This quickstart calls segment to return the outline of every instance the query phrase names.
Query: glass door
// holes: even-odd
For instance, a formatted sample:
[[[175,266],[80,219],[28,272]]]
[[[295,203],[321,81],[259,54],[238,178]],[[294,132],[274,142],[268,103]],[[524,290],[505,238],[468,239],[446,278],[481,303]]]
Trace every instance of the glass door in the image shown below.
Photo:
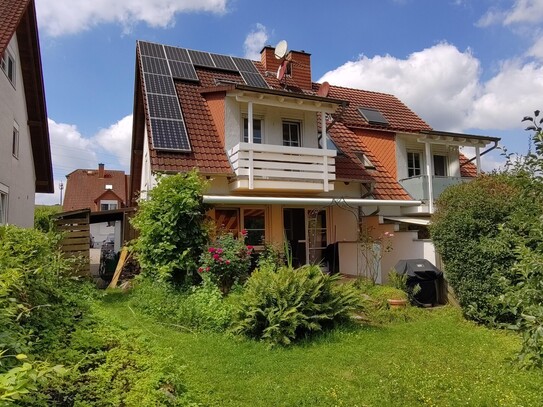
[[[306,231],[305,208],[283,208],[283,215],[285,238],[289,246],[290,254],[292,257],[292,265],[295,267],[299,267],[307,263],[306,238]]]

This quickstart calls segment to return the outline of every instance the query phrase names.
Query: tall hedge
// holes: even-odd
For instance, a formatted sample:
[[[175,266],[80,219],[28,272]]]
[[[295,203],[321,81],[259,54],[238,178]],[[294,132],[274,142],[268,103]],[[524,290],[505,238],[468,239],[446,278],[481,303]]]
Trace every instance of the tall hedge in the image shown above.
[[[529,233],[529,225],[539,217],[538,207],[534,200],[526,199],[525,192],[530,181],[527,177],[521,175],[501,174],[494,174],[481,177],[470,182],[450,187],[441,195],[436,205],[437,209],[432,219],[431,234],[436,247],[444,262],[446,276],[457,296],[466,316],[477,321],[488,323],[506,322],[512,319],[511,314],[499,299],[504,290],[500,278],[516,261],[518,256],[514,249],[520,241],[524,241]],[[505,227],[509,232],[503,233]]]
[[[159,179],[158,185],[148,193],[148,199],[140,200],[138,209],[131,223],[139,232],[139,237],[134,245],[144,275],[161,280],[185,281],[197,272],[197,263],[202,250],[206,247],[208,235],[205,225],[205,217],[206,207],[203,202],[203,194],[206,184],[198,175],[195,170],[188,173],[163,176]]]

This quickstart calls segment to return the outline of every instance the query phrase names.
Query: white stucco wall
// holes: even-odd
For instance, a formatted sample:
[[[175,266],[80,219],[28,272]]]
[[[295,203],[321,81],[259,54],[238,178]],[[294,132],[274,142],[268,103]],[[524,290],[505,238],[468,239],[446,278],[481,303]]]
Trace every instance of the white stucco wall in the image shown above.
[[[8,46],[8,50],[14,58],[16,67],[15,87],[0,68],[0,183],[9,188],[8,209],[7,223],[28,227],[33,227],[33,222],[35,191],[35,174],[27,115],[21,67],[16,36],[14,36]],[[12,154],[12,137],[14,122],[19,126],[19,153],[16,159]]]
[[[143,153],[141,177],[140,194],[140,199],[146,199],[148,191],[155,187],[157,183],[156,177],[151,170],[150,156],[148,138],[147,130],[145,127],[144,134]]]

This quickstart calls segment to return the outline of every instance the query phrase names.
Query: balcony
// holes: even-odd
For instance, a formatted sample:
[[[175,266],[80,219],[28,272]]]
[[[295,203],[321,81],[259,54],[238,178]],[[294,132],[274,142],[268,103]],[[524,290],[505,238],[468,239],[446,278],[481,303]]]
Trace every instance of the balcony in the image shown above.
[[[422,175],[408,178],[399,181],[403,188],[416,200],[421,200],[428,201],[429,196],[428,185],[428,175]],[[462,182],[467,182],[473,179],[468,177],[457,177],[437,176],[433,176],[432,180],[433,200],[435,201],[447,187],[458,184]]]
[[[265,191],[282,191],[325,192],[334,190],[335,170],[335,161],[336,151],[313,148],[293,147],[275,145],[241,143],[228,150],[228,156],[237,178],[230,183],[231,191],[246,191],[250,190]]]

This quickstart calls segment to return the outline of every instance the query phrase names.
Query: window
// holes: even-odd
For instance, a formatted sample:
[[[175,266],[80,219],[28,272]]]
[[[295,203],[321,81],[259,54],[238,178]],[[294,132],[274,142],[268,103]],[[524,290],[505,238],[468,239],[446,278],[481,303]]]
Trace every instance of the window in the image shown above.
[[[407,155],[408,177],[420,176],[421,174],[421,164],[420,153],[418,152],[408,152]]]
[[[218,231],[222,233],[232,233],[234,237],[238,235],[239,227],[239,215],[237,209],[215,209],[215,221]]]
[[[115,201],[101,201],[100,205],[100,209],[101,211],[114,210],[118,208],[118,203]]]
[[[360,152],[355,152],[355,154],[356,156],[363,165],[365,169],[368,169],[373,170],[376,168],[374,164],[371,161],[364,153]]]
[[[9,188],[8,186],[1,183],[0,184],[0,225],[4,225],[9,222],[8,221],[8,198]]]
[[[14,123],[12,137],[12,155],[16,158],[18,158],[19,154],[19,129],[17,123]]]
[[[434,155],[433,157],[434,171],[434,175],[437,176],[447,176],[447,157],[442,155]]]
[[[265,209],[243,209],[243,226],[247,233],[246,238],[246,244],[254,246],[260,246],[264,244],[265,238]]]
[[[283,121],[283,145],[286,146],[301,147],[300,123],[298,122],[287,121]]]
[[[1,57],[0,62],[0,66],[12,84],[15,86],[15,61],[12,55],[6,50],[2,56]]]
[[[258,118],[253,118],[253,143],[262,144],[262,120]],[[248,142],[248,118],[244,118],[243,121],[244,128],[243,129],[243,140],[244,142]]]

